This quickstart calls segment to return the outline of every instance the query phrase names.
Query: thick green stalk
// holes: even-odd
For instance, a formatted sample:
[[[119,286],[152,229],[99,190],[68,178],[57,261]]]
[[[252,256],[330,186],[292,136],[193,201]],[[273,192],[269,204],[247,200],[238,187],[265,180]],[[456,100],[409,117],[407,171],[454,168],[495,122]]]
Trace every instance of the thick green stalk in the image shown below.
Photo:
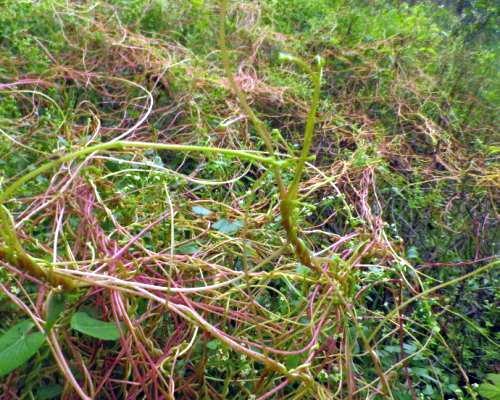
[[[298,200],[298,191],[300,183],[309,154],[313,139],[316,120],[316,116],[320,98],[321,78],[321,66],[319,62],[315,70],[311,68],[301,60],[294,58],[290,58],[303,69],[310,74],[311,80],[313,84],[313,95],[311,101],[311,106],[308,115],[304,135],[304,140],[300,157],[297,163],[294,174],[294,178],[289,188],[285,197],[281,199],[280,209],[282,220],[282,224],[286,232],[288,241],[294,246],[296,254],[302,264],[310,267],[314,269],[318,269],[311,252],[304,243],[298,236],[298,231],[295,210]]]
[[[304,61],[298,58],[284,55],[284,58],[295,63],[309,75],[313,84],[313,94],[304,132],[304,141],[300,157],[297,163],[293,180],[288,189],[284,186],[280,166],[274,166],[273,170],[280,197],[280,211],[283,227],[286,233],[288,242],[293,246],[295,254],[302,264],[311,268],[317,269],[310,251],[305,244],[298,236],[297,224],[294,213],[297,201],[298,189],[306,162],[308,158],[313,138],[317,111],[320,97],[321,75],[321,65],[319,61],[316,68],[312,68]],[[226,42],[225,24],[227,9],[227,0],[220,0],[219,42],[224,69],[231,88],[236,95],[242,109],[254,126],[258,134],[263,140],[269,154],[274,155],[274,146],[272,137],[264,123],[257,116],[248,103],[244,94],[236,82],[232,72]]]
[[[5,260],[22,271],[26,272],[34,277],[50,283],[54,286],[61,286],[68,290],[72,290],[79,285],[72,279],[56,273],[51,270],[50,266],[46,267],[41,265],[42,261],[31,257],[23,248],[15,232],[14,223],[10,214],[4,206],[0,204],[0,237],[6,245],[0,247],[0,258]]]
[[[236,82],[230,66],[229,54],[226,45],[226,37],[225,24],[227,9],[227,0],[221,0],[219,24],[219,45],[221,49],[221,55],[224,69],[232,91],[235,93],[244,112],[254,126],[258,134],[263,141],[267,151],[272,157],[274,154],[274,147],[272,137],[269,131],[263,122],[257,116],[249,105],[244,94]],[[279,166],[274,166],[273,170],[278,188],[281,197],[284,197],[286,193]]]

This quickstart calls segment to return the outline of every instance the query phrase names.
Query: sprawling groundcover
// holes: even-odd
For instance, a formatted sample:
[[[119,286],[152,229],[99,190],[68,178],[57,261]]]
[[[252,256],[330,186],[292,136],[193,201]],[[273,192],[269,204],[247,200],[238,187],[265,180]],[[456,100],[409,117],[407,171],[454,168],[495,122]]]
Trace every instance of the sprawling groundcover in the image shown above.
[[[486,1],[432,3],[348,0],[178,0],[42,1],[3,0],[0,9],[0,399],[498,399],[500,391],[497,294],[495,284],[499,263],[496,258],[499,177],[495,139],[499,100],[497,8]]]

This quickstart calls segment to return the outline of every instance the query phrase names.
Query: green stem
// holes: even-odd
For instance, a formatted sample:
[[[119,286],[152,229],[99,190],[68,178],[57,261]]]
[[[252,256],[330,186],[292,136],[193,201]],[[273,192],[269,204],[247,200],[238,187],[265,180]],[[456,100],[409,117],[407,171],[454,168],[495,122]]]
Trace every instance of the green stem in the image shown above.
[[[300,157],[297,163],[293,181],[292,182],[288,191],[288,199],[293,200],[297,197],[299,185],[302,177],[306,161],[308,159],[313,139],[316,120],[316,116],[320,99],[321,77],[321,68],[318,64],[318,70],[308,69],[311,71],[310,75],[313,86],[313,93],[311,101],[311,106],[308,114],[305,128],[303,145]]]

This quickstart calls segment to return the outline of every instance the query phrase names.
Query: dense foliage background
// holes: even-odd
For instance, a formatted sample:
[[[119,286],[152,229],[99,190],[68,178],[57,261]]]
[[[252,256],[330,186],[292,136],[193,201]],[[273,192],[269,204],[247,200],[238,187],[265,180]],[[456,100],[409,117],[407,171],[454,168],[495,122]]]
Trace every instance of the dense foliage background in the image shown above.
[[[499,241],[498,204],[499,9],[495,1],[269,0],[228,2],[225,25],[232,71],[250,106],[271,132],[277,158],[293,161],[302,146],[312,89],[306,73],[279,55],[289,53],[313,65],[318,54],[323,61],[321,94],[312,150],[294,216],[302,238],[314,255],[329,259],[319,272],[302,265],[286,241],[272,167],[216,153],[123,148],[81,155],[34,176],[8,198],[0,196],[14,222],[16,235],[26,252],[48,266],[45,278],[24,270],[12,238],[5,217],[0,238],[0,330],[16,334],[0,336],[0,399],[94,398],[99,399],[321,399],[360,398],[445,399],[499,399],[497,254]],[[231,87],[221,62],[220,2],[214,0],[0,1],[0,190],[7,194],[10,183],[61,155],[117,139],[267,152],[266,147]],[[63,273],[88,285],[71,291],[55,290],[50,273]],[[280,163],[285,184],[294,181],[293,168]]]

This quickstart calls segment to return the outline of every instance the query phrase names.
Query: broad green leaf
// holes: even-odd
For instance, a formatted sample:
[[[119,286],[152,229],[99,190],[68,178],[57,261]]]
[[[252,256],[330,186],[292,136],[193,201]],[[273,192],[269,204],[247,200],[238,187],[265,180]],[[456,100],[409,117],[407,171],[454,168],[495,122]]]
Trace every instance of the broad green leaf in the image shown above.
[[[79,332],[89,336],[103,340],[108,340],[112,341],[120,339],[120,333],[115,323],[111,322],[106,322],[92,318],[87,313],[83,312],[76,312],[71,319],[71,328]]]
[[[48,299],[46,321],[45,330],[50,331],[58,319],[64,311],[65,302],[65,298],[64,294],[60,293],[51,293]]]
[[[236,221],[232,222],[226,219],[220,219],[220,220],[216,222],[213,226],[214,229],[221,233],[228,234],[226,235],[231,235],[236,233],[244,226],[243,222],[239,221]]]
[[[3,335],[0,338],[0,377],[4,376],[23,364],[31,358],[45,342],[45,336],[43,333],[39,332],[29,334],[28,332],[33,328],[34,324],[30,321],[23,321],[10,329]]]
[[[478,389],[478,393],[482,396],[489,400],[500,400],[500,387],[498,386],[487,383],[483,383],[479,385]]]
[[[193,213],[194,213],[200,216],[208,216],[212,214],[212,211],[204,207],[200,206],[196,205],[198,206],[193,206],[192,209]]]
[[[500,400],[500,374],[488,374],[486,378],[490,382],[484,382],[479,385],[478,389],[478,393],[485,398],[489,400]]]
[[[491,374],[487,374],[486,379],[490,381],[496,386],[500,388],[500,374],[495,374],[489,373]]]
[[[188,244],[180,246],[176,248],[176,253],[178,254],[189,255],[194,254],[200,250],[200,249],[196,244],[192,243],[190,244]]]
[[[34,323],[30,320],[24,320],[12,327],[3,334],[0,338],[0,351],[1,351],[13,344],[21,336],[25,335],[34,327]]]
[[[63,391],[63,386],[56,384],[50,384],[39,388],[36,393],[35,398],[37,400],[47,400],[55,398],[59,396]]]

